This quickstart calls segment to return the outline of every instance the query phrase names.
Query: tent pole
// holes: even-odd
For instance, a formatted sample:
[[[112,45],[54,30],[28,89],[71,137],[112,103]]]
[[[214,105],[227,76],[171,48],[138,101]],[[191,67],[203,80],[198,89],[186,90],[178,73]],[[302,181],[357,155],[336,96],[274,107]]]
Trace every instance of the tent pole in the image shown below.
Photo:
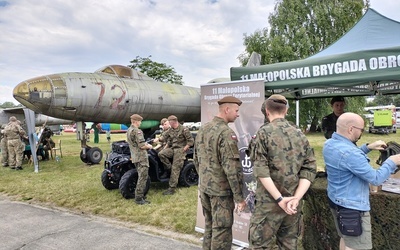
[[[296,100],[296,124],[299,128],[299,100]]]

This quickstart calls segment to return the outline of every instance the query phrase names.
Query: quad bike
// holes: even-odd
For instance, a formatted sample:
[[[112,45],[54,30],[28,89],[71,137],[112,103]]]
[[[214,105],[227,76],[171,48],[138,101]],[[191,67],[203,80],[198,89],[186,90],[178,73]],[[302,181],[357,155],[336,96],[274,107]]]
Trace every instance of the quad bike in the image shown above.
[[[112,152],[107,157],[104,163],[104,171],[102,172],[101,179],[103,185],[106,189],[110,190],[119,188],[121,193],[124,198],[129,199],[134,198],[136,186],[138,178],[138,174],[134,164],[130,160],[129,142],[123,141],[112,142]],[[168,182],[170,178],[160,178],[163,174],[165,172],[164,167],[158,156],[158,152],[153,149],[148,150],[149,164],[149,175],[144,192],[145,196],[150,188],[150,182]],[[185,161],[179,176],[179,185],[188,187],[198,184],[198,176],[193,161],[193,148],[190,148],[187,152]]]

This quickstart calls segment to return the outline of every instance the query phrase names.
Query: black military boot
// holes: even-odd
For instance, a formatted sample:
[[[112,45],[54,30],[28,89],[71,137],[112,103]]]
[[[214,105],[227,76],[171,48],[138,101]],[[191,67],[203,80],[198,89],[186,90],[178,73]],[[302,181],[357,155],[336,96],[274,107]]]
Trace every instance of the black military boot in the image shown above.
[[[151,202],[144,199],[145,198],[141,198],[139,199],[135,199],[135,203],[139,205],[144,205],[152,203]]]
[[[165,191],[164,190],[163,195],[171,195],[175,194],[175,188],[168,188],[169,189]]]

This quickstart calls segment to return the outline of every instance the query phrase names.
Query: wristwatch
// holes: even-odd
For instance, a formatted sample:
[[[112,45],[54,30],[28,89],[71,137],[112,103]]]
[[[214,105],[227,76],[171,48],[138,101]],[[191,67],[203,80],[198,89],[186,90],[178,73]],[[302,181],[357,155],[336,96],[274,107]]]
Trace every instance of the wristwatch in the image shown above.
[[[283,197],[281,196],[275,200],[276,202],[277,203],[278,203],[283,200]]]

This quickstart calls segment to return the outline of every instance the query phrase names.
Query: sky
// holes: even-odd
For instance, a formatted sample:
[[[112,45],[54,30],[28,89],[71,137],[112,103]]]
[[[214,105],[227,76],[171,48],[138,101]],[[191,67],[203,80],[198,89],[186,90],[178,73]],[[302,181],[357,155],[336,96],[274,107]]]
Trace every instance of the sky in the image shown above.
[[[275,0],[251,0],[243,1],[221,0],[163,0],[0,0],[0,103],[9,102],[19,103],[12,96],[13,88],[22,81],[43,75],[67,72],[93,72],[104,66],[113,64],[128,65],[137,56],[145,58],[151,55],[151,60],[173,67],[178,75],[182,75],[186,86],[199,87],[212,79],[224,77],[229,78],[230,68],[240,66],[238,56],[244,52],[243,37],[268,26],[268,17],[273,11]],[[400,21],[400,0],[370,0],[371,7],[380,13],[396,21]]]

